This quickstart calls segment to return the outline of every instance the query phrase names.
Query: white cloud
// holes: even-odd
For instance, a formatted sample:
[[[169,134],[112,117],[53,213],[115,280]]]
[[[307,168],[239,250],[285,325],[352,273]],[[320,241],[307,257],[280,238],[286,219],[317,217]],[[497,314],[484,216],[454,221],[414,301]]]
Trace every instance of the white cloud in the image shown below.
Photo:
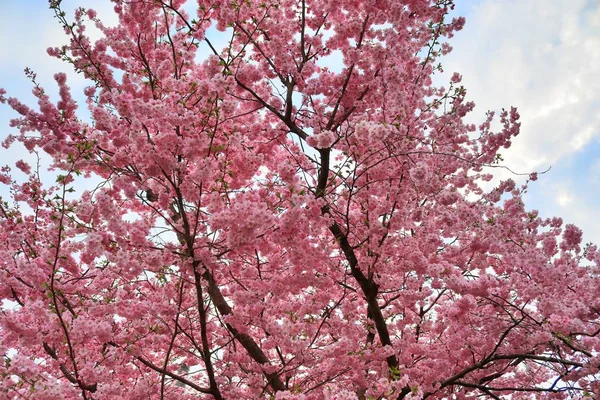
[[[551,181],[541,181],[536,183],[530,191],[531,195],[529,199],[534,201],[526,201],[530,208],[535,202],[537,207],[540,211],[540,215],[545,218],[555,216],[563,217],[564,223],[573,223],[582,229],[584,234],[583,241],[600,244],[600,225],[597,223],[598,219],[598,213],[596,201],[596,196],[589,194],[594,192],[593,188],[584,194],[575,189],[586,180],[586,176],[573,176],[571,180],[567,178]],[[596,166],[600,168],[600,160],[596,162]],[[595,184],[598,189],[599,186],[597,181]],[[587,178],[593,177],[589,174]],[[598,175],[600,170],[595,173]]]
[[[68,43],[69,39],[51,10],[47,7],[47,1],[37,1],[31,1],[29,5],[14,6],[6,12],[0,14],[0,71],[22,71],[25,67],[29,67],[38,74],[39,82],[46,87],[52,80],[52,76],[57,72],[66,72],[70,86],[82,87],[89,84],[82,76],[75,73],[69,65],[47,54],[46,50],[50,47],[60,46]],[[77,7],[93,8],[106,26],[114,25],[118,22],[111,1],[77,1]],[[88,22],[86,32],[93,42],[102,36],[101,32],[94,26],[93,22]],[[63,8],[67,15],[67,20],[72,21],[75,3],[64,1]],[[26,78],[22,77],[24,84],[29,88]]]
[[[600,214],[595,201],[600,194],[600,156],[591,151],[600,139],[600,0],[487,0],[475,1],[465,0],[458,5],[467,16],[466,28],[451,41],[454,50],[442,63],[447,74],[457,71],[463,75],[468,99],[477,103],[476,111],[469,117],[471,122],[482,122],[486,111],[517,106],[521,116],[521,135],[514,140],[511,149],[501,151],[505,165],[518,172],[540,171],[553,167],[529,188],[527,207],[539,209],[542,216],[561,216],[566,223],[574,223],[583,229],[585,241],[600,243]],[[493,169],[492,173],[501,179],[517,178],[507,170]]]
[[[600,2],[579,0],[545,0],[507,1],[486,0],[470,4],[471,8],[464,31],[458,33],[452,43],[455,50],[443,63],[447,72],[462,72],[469,99],[474,100],[478,107],[475,119],[480,121],[484,112],[489,109],[498,110],[503,107],[518,106],[522,119],[522,133],[503,157],[513,170],[528,171],[535,169],[543,170],[586,146],[595,137],[600,137],[600,78]]]
[[[565,207],[572,203],[573,202],[573,198],[569,192],[563,188],[561,188],[558,192],[555,200],[561,207]]]

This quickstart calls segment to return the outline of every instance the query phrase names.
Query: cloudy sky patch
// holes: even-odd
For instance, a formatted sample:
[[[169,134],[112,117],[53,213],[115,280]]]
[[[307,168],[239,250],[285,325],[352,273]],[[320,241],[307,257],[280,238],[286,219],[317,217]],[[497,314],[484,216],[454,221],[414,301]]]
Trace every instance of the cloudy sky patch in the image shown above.
[[[517,106],[521,115],[522,127],[520,136],[514,140],[511,149],[501,151],[506,164],[514,171],[523,172],[550,170],[529,188],[527,207],[539,209],[543,216],[560,215],[565,221],[579,224],[585,232],[585,239],[600,243],[600,215],[597,205],[600,194],[600,183],[598,179],[600,163],[600,44],[600,2],[596,0],[468,0],[459,2],[456,12],[467,17],[465,29],[457,34],[451,43],[455,50],[442,62],[447,72],[460,71],[469,99],[476,103],[477,109],[469,118],[475,121],[481,121],[486,111]],[[493,171],[502,178],[514,177],[507,171]]]

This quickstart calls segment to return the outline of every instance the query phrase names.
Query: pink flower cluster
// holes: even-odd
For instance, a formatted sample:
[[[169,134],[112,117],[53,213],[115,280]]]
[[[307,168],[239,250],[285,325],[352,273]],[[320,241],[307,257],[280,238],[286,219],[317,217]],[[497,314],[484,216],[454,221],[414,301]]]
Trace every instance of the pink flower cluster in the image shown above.
[[[74,19],[60,8],[60,1],[49,2],[68,36],[67,45],[48,49],[50,55],[64,60],[91,82],[83,91],[91,120],[84,123],[64,73],[55,74],[59,97],[47,93],[28,69],[38,106],[34,109],[0,90],[0,102],[15,109],[14,134],[2,139],[6,149],[20,142],[28,150],[51,158],[54,178],[49,182],[23,159],[14,164],[28,179],[2,166],[0,179],[10,194],[0,202],[0,355],[0,398],[44,399],[327,399],[600,398],[599,362],[600,346],[600,253],[595,245],[582,245],[582,230],[557,218],[544,219],[524,204],[524,187],[509,178],[488,192],[482,183],[493,180],[486,167],[499,163],[498,151],[520,132],[519,113],[513,108],[500,112],[496,131],[493,112],[478,127],[464,118],[475,107],[466,97],[459,72],[452,75],[449,89],[435,86],[433,76],[451,46],[445,41],[464,25],[464,18],[450,18],[453,1],[255,0],[227,1],[166,1],[114,1],[119,24],[107,28],[94,10],[76,9]],[[85,28],[92,22],[103,36],[92,41]],[[209,27],[229,32],[224,43]],[[334,57],[340,68],[323,66]]]

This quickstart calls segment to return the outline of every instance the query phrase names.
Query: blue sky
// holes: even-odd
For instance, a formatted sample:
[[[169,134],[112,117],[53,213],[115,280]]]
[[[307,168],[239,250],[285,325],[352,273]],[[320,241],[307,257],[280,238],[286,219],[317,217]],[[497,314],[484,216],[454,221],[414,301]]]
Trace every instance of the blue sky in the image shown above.
[[[442,61],[448,79],[453,71],[461,72],[470,99],[477,104],[476,111],[468,118],[474,122],[481,121],[488,109],[499,110],[503,107],[518,106],[522,119],[522,131],[511,149],[501,152],[506,164],[518,172],[552,169],[531,186],[527,200],[527,208],[538,209],[543,216],[559,215],[567,222],[575,223],[584,230],[584,240],[600,243],[600,88],[600,1],[593,0],[458,0],[457,13],[467,17],[466,27],[451,41],[455,51]],[[77,94],[87,84],[81,77],[70,72],[69,66],[46,55],[46,47],[63,43],[66,39],[45,0],[3,0],[0,16],[0,87],[31,105],[35,105],[30,84],[23,74],[24,67],[29,66],[38,74],[39,81],[52,93],[55,87],[51,76],[56,72],[69,72],[69,84]],[[109,0],[63,0],[64,9],[70,10],[79,5],[96,9],[101,19],[109,25],[115,21]],[[12,131],[7,122],[16,115],[5,105],[0,107],[0,139]],[[0,149],[0,165],[12,163],[24,155]],[[493,170],[501,178],[511,177],[507,171]]]
[[[451,41],[455,50],[443,63],[446,71],[461,71],[468,96],[478,105],[473,120],[480,119],[487,109],[497,110],[503,107],[517,106],[521,115],[522,125],[521,134],[513,143],[511,149],[502,152],[506,164],[516,171],[552,169],[531,186],[527,200],[527,207],[538,209],[543,216],[559,215],[567,222],[575,223],[584,230],[584,240],[600,243],[600,140],[600,19],[600,2],[593,0],[459,0],[457,12],[467,17],[466,28]],[[508,172],[502,172],[501,177],[509,177]]]

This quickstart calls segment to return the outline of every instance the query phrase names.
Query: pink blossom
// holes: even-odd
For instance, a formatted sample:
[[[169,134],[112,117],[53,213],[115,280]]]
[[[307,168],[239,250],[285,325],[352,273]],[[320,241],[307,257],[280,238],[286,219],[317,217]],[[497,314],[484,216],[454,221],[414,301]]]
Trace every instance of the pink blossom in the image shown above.
[[[311,136],[307,139],[307,143],[312,146],[316,148],[327,148],[331,146],[337,138],[336,133],[329,131],[322,131],[321,133],[315,134]]]
[[[567,224],[564,231],[563,236],[563,240],[561,243],[561,248],[564,250],[573,250],[578,249],[582,239],[583,232],[573,224]]]
[[[95,94],[96,88],[92,86],[87,86],[84,90],[84,94],[89,97],[93,96]]]
[[[29,164],[22,160],[18,160],[15,164],[17,168],[19,168],[22,172],[26,174],[30,174],[31,172],[31,167]]]
[[[460,197],[458,193],[455,191],[448,190],[444,190],[437,196],[438,200],[439,203],[446,206],[450,206],[458,201]]]
[[[581,246],[582,231],[558,218],[542,219],[524,203],[523,187],[508,178],[491,191],[483,190],[499,154],[521,130],[517,109],[509,107],[474,124],[468,115],[474,108],[456,72],[450,79],[450,90],[434,83],[440,56],[452,50],[446,40],[464,25],[464,18],[448,19],[454,2],[412,1],[239,1],[220,4],[176,1],[115,1],[118,24],[107,28],[93,10],[77,9],[74,17],[53,5],[68,38],[47,53],[62,59],[92,83],[84,91],[89,114],[80,114],[64,72],[55,75],[59,90],[33,85],[37,106],[31,107],[0,90],[0,101],[15,110],[14,133],[2,142],[8,149],[16,142],[50,162],[51,175],[42,170],[23,183],[11,181],[9,166],[0,168],[0,181],[10,186],[0,204],[0,352],[3,356],[0,398],[191,399],[400,399],[489,398],[534,396],[564,398],[598,392],[600,256],[596,246]],[[102,37],[92,41],[85,28],[91,18]],[[210,27],[233,32],[224,43]],[[21,159],[16,167],[29,174],[31,168]],[[324,68],[330,56],[341,68]]]
[[[416,182],[422,182],[427,180],[429,176],[429,172],[427,164],[426,165],[424,162],[420,162],[410,169],[410,177]]]

